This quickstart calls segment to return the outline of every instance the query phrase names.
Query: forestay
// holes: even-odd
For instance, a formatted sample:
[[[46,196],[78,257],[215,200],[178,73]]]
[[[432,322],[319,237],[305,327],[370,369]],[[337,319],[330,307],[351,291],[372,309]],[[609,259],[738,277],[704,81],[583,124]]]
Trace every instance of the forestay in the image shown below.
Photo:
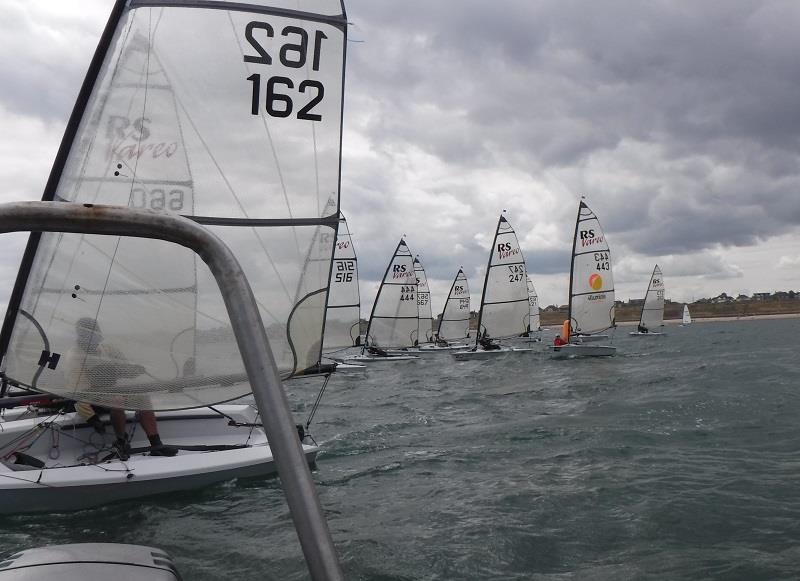
[[[663,277],[660,269],[657,264],[652,273],[644,301],[640,319],[640,325],[648,329],[653,329],[663,326],[664,300],[665,291]]]
[[[323,344],[325,351],[347,348],[355,345],[360,333],[360,300],[357,259],[348,225],[344,216],[340,213],[339,224],[334,251],[333,265],[326,317],[326,323]]]
[[[430,292],[425,271],[418,257],[414,257],[414,268],[417,285],[418,319],[418,332],[415,338],[416,342],[420,344],[432,342],[432,310],[430,300]]]
[[[413,346],[418,330],[418,319],[417,288],[412,255],[405,242],[401,239],[388,265],[374,303],[366,335],[366,345],[384,348],[400,348]]]
[[[478,335],[496,339],[520,336],[526,332],[530,312],[525,263],[515,232],[504,216],[500,215],[488,262],[478,321]]]
[[[570,311],[571,333],[588,334],[598,333],[615,326],[615,299],[610,250],[598,219],[585,203],[581,200],[576,223],[573,246],[570,287]]]
[[[234,252],[251,282],[282,377],[299,374],[319,362],[335,229],[338,221],[340,151],[346,18],[340,0],[247,2],[133,0],[118,2],[76,105],[43,196],[45,200],[120,205],[183,214],[211,228]],[[5,374],[11,382],[102,405],[130,408],[173,409],[216,403],[243,395],[250,390],[221,298],[207,267],[188,250],[159,241],[92,235],[46,234],[32,235],[8,310],[0,345]]]
[[[540,313],[537,292],[529,276],[526,275],[529,305],[528,331],[533,332],[541,330],[540,321]]]
[[[439,324],[437,332],[437,340],[448,341],[466,339],[469,333],[470,309],[470,298],[468,282],[463,270],[459,269],[451,287]]]

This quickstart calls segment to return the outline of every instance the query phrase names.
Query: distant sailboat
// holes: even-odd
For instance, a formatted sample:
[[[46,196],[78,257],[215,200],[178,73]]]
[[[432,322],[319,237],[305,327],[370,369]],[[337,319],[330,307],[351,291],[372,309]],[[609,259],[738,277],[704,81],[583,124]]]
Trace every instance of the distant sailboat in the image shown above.
[[[692,323],[692,318],[687,304],[684,304],[683,312],[682,317],[682,321],[681,326],[686,326]]]
[[[430,299],[430,292],[425,271],[418,256],[414,258],[414,271],[417,283],[418,321],[418,331],[415,339],[415,343],[420,346],[433,342],[433,334],[432,311]]]
[[[490,251],[479,313],[475,345],[471,350],[454,352],[455,359],[485,358],[513,351],[531,351],[495,344],[496,340],[518,337],[527,331],[527,323],[530,313],[525,264],[517,237],[513,229],[502,214],[499,219],[496,231]]]
[[[402,238],[398,244],[388,265],[374,302],[361,354],[344,357],[344,361],[371,362],[398,361],[419,358],[413,355],[390,354],[386,351],[407,348],[413,346],[419,330],[419,311],[417,299],[417,285],[412,254]]]
[[[469,348],[464,341],[468,339],[469,335],[470,309],[470,297],[468,283],[463,270],[459,269],[450,289],[437,329],[435,343],[421,346],[419,351],[444,351]]]
[[[529,276],[526,275],[529,301],[529,314],[528,318],[527,331],[524,335],[529,341],[536,342],[541,342],[540,312],[537,292]]]
[[[323,354],[330,360],[339,352],[359,344],[360,324],[360,299],[357,258],[348,225],[344,215],[340,212],[339,225],[334,250],[332,270],[323,341]],[[337,360],[335,371],[343,371],[365,369],[363,365],[346,364]]]
[[[662,272],[657,264],[653,271],[644,300],[637,331],[628,333],[634,336],[643,336],[648,335],[659,336],[664,333],[652,330],[663,326],[664,300],[665,290]]]
[[[579,205],[574,234],[570,278],[569,301],[569,315],[562,332],[568,336],[564,338],[568,345],[553,347],[555,357],[590,356],[609,356],[616,354],[616,347],[608,345],[594,345],[597,339],[603,340],[609,337],[603,333],[615,326],[615,298],[610,249],[597,217],[582,200]]]

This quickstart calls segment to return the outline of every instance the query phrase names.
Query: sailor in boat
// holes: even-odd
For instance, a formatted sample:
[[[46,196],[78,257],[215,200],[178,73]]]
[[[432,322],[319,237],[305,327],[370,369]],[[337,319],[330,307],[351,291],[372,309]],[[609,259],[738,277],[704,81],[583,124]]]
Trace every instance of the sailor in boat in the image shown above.
[[[379,347],[375,346],[370,346],[366,348],[368,349],[367,350],[371,355],[383,357],[388,357],[389,355],[385,350]]]
[[[487,332],[484,332],[483,336],[479,339],[479,343],[483,350],[486,351],[500,350],[502,348],[489,337]]]
[[[141,365],[129,363],[120,350],[108,343],[103,343],[103,336],[96,320],[85,316],[76,322],[77,345],[67,353],[66,362],[67,375],[73,386],[88,381],[90,391],[102,391],[108,393],[119,379],[137,377],[146,373],[146,369]],[[126,415],[124,410],[119,408],[105,408],[84,402],[76,402],[75,410],[100,434],[106,430],[99,415],[108,412],[116,437],[114,449],[121,460],[127,460],[130,452],[129,438],[126,429]],[[163,444],[160,437],[154,412],[142,409],[149,406],[149,402],[139,401],[137,417],[150,442],[150,456],[174,456],[179,452],[177,448]],[[147,396],[136,396],[139,400],[144,400]]]
[[[637,331],[640,333],[649,333],[649,332],[648,328],[644,325],[640,323],[637,328]]]
[[[561,347],[567,345],[566,341],[562,339],[561,335],[560,334],[555,337],[554,342],[554,346],[557,347]]]

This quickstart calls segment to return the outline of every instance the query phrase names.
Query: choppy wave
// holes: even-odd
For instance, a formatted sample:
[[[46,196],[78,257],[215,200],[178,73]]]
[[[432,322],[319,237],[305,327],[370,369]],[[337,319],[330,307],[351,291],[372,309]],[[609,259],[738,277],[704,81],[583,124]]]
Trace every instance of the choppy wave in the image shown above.
[[[365,580],[546,579],[796,579],[800,554],[800,420],[800,369],[796,359],[799,320],[766,320],[699,324],[666,328],[666,337],[638,338],[619,332],[615,340],[621,356],[610,359],[555,361],[544,352],[511,356],[488,362],[456,362],[447,354],[369,369],[364,375],[332,379],[311,431],[323,447],[314,474],[348,578]],[[121,504],[69,515],[7,517],[0,520],[3,554],[31,545],[92,540],[147,543],[169,550],[188,579],[305,579],[306,571],[277,480],[228,483],[192,493]],[[304,383],[289,387],[299,415],[305,413],[319,385]]]

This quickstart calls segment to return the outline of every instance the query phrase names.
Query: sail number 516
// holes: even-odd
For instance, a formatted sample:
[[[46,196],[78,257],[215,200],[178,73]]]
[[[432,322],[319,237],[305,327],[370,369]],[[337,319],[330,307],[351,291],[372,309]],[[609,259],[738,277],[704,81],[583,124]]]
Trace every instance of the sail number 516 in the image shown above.
[[[263,95],[266,113],[274,117],[285,118],[291,116],[295,109],[295,100],[299,98],[294,92],[301,93],[306,98],[303,105],[297,109],[296,117],[301,120],[322,121],[322,115],[313,112],[314,107],[322,101],[324,96],[324,86],[319,80],[305,79],[296,85],[292,79],[284,76],[271,76],[262,87],[262,74],[254,73],[246,78],[252,83],[251,115],[260,115]],[[285,37],[287,42],[281,46],[278,52],[278,59],[283,66],[298,69],[307,65],[309,53],[309,34],[305,29],[295,26],[286,26],[280,31],[280,36]],[[257,54],[247,54],[243,56],[244,62],[266,65],[273,65],[273,57],[264,47],[260,39],[275,38],[275,31],[272,25],[266,22],[252,21],[247,24],[245,30],[245,38]],[[319,72],[322,41],[328,38],[322,31],[315,31],[311,53],[311,70]]]

